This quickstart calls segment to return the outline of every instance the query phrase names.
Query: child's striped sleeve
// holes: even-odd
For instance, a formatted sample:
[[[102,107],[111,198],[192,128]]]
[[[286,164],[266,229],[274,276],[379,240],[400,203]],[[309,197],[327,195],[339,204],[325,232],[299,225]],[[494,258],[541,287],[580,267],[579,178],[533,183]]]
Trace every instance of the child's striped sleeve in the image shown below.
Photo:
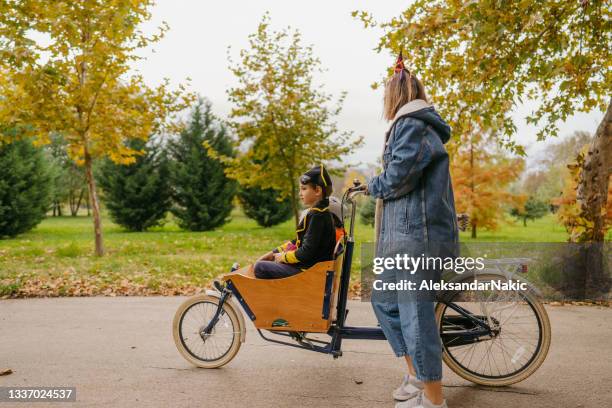
[[[292,251],[283,252],[281,258],[281,262],[291,264],[299,263],[300,262],[296,256],[295,254],[296,250],[292,250]]]
[[[292,239],[294,240],[288,241],[279,246],[275,248],[272,252],[275,253],[285,252],[287,248],[290,244],[293,245],[295,245],[296,239]]]

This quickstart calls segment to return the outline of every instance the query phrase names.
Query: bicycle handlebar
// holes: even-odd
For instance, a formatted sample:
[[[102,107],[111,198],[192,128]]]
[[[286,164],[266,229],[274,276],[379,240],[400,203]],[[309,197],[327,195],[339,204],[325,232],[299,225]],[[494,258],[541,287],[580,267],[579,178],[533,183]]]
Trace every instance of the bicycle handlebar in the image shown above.
[[[361,185],[348,188],[349,192],[361,191],[364,191],[366,189],[366,185],[364,184]]]

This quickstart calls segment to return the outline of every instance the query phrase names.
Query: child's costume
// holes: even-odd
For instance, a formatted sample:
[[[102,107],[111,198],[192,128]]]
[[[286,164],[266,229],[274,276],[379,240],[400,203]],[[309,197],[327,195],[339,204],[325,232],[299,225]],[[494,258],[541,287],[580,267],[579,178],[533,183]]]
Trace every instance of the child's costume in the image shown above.
[[[301,220],[296,230],[297,238],[274,249],[273,252],[277,253],[282,252],[283,254],[281,261],[296,267],[302,270],[306,269],[319,262],[333,259],[333,253],[336,242],[336,233],[334,217],[329,210],[329,198],[324,198],[312,207],[309,210]]]
[[[319,262],[333,260],[336,241],[336,228],[339,222],[329,209],[329,198],[323,198],[308,210],[300,221],[296,230],[296,238],[274,249],[272,253],[282,253],[281,263],[270,261],[256,261],[254,273],[257,278],[281,278],[296,274],[310,267]],[[301,184],[313,183],[326,188],[331,188],[331,179],[322,165],[313,168],[303,175],[301,179]]]

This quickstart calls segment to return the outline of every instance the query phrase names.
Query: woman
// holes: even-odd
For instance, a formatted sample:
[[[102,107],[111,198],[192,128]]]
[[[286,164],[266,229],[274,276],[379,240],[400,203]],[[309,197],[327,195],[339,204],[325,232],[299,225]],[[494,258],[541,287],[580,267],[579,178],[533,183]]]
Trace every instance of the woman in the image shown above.
[[[449,167],[449,158],[444,145],[450,138],[450,127],[428,102],[423,86],[420,81],[405,68],[400,54],[396,63],[394,75],[386,82],[384,101],[384,118],[392,123],[386,135],[383,157],[383,172],[367,182],[366,193],[377,198],[375,230],[376,234],[377,256],[401,252],[414,257],[422,254],[416,248],[428,247],[433,243],[450,243],[453,247],[458,241],[458,230]],[[442,392],[441,379],[442,375],[441,344],[434,313],[434,302],[432,297],[420,298],[416,295],[407,295],[406,291],[393,291],[391,298],[372,293],[372,305],[378,320],[396,356],[405,358],[408,368],[408,373],[400,387],[392,394],[398,402],[396,408],[419,407],[447,407]],[[390,271],[392,281],[406,278],[401,271]],[[417,300],[406,300],[406,296],[417,296]]]

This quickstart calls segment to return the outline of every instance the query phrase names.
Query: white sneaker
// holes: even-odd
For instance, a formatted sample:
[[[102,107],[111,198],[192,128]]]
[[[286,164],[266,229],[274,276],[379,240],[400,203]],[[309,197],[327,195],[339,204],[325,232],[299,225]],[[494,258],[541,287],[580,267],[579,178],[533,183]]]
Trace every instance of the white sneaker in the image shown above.
[[[448,408],[445,399],[440,405],[436,405],[429,401],[422,391],[419,391],[415,397],[405,401],[399,402],[395,406],[395,408]]]
[[[402,384],[398,388],[394,390],[393,395],[393,399],[400,401],[405,401],[415,397],[424,387],[423,382],[418,380],[413,376],[405,375]]]

